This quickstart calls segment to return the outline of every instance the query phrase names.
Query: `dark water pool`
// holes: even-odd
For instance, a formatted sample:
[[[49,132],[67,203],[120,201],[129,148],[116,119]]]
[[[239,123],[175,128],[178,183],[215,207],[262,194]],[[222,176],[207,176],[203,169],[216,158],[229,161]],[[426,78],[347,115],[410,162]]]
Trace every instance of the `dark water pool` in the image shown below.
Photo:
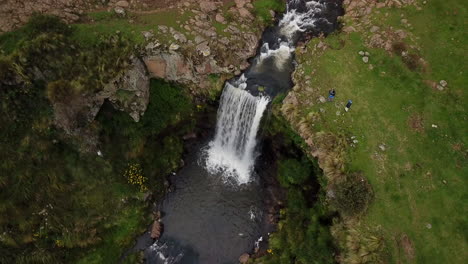
[[[262,234],[264,205],[262,201],[263,194],[258,180],[239,186],[234,183],[227,182],[219,175],[213,175],[208,173],[203,166],[201,157],[203,151],[199,149],[186,158],[186,164],[182,170],[172,177],[174,191],[168,194],[162,205],[161,210],[163,214],[162,221],[164,225],[164,232],[160,240],[145,250],[147,263],[158,263],[211,264],[238,263],[238,259],[241,254],[252,251],[255,242]]]

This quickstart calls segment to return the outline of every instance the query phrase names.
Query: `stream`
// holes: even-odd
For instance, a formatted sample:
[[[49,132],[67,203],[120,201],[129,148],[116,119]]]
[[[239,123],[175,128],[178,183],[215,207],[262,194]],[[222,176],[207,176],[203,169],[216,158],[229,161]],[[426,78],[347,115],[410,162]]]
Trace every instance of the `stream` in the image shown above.
[[[164,213],[161,220],[164,225],[164,232],[161,238],[153,243],[147,233],[139,239],[140,248],[145,250],[146,263],[167,264],[181,263],[186,264],[223,264],[238,263],[239,256],[246,252],[251,253],[260,237],[267,237],[272,228],[266,224],[265,215],[266,206],[264,202],[266,198],[262,184],[261,170],[255,162],[259,154],[257,134],[261,120],[271,101],[277,94],[285,92],[293,86],[291,75],[295,68],[294,53],[296,44],[304,38],[332,32],[337,27],[337,18],[341,13],[341,2],[337,0],[308,1],[304,0],[288,0],[286,13],[278,18],[277,25],[265,29],[257,54],[250,62],[250,67],[241,74],[226,82],[220,102],[214,139],[208,142],[202,142],[185,158],[185,166],[176,174],[172,176],[174,191],[168,194],[159,209]]]

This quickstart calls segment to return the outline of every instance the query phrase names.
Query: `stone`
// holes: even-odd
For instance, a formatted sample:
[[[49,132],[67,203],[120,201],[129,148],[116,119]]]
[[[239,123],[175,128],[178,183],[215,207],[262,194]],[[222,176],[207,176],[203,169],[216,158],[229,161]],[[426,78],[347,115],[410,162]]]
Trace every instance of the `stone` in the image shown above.
[[[159,32],[160,31],[163,33],[167,33],[168,31],[168,27],[163,25],[158,25]]]
[[[320,96],[319,98],[319,102],[324,103],[326,102],[326,100],[324,96]]]
[[[151,39],[154,35],[152,32],[148,31],[143,31],[141,32],[142,34],[145,38],[147,40]]]
[[[154,221],[153,225],[152,226],[150,235],[152,239],[159,239],[162,233],[163,229],[163,225],[158,221]]]
[[[238,11],[241,17],[246,18],[252,18],[252,14],[245,8],[240,8]]]
[[[364,63],[368,63],[369,61],[369,57],[365,56],[363,58],[362,56],[362,60]]]
[[[433,226],[429,223],[427,223],[426,226],[427,229],[431,229],[432,227]]]
[[[276,14],[274,10],[269,10],[270,15],[273,19],[276,15]]]
[[[250,255],[247,253],[242,254],[239,258],[239,262],[242,264],[244,264],[248,262],[250,258]]]
[[[202,37],[197,35],[196,37],[195,35],[195,43],[198,44],[206,40]]]
[[[441,86],[446,87],[448,83],[446,82],[448,81],[442,80],[439,82]]]
[[[129,7],[129,3],[126,1],[118,1],[115,5],[115,6],[122,7]]]
[[[376,26],[372,26],[370,30],[370,32],[374,33],[378,31],[380,28],[381,27]]]
[[[364,51],[360,51],[357,53],[361,56],[364,56],[365,52],[364,54]]]
[[[126,13],[124,8],[118,6],[114,8],[114,12],[119,15],[124,16],[125,16]]]
[[[336,111],[336,115],[339,116],[341,115],[341,112],[340,111]]]
[[[220,14],[216,14],[215,19],[217,22],[224,24],[225,22],[225,18]]]
[[[366,51],[364,54],[366,56],[370,56],[370,53]]]
[[[380,144],[382,145],[379,145],[379,147],[381,151],[385,151],[386,149],[385,145],[384,144]]]
[[[236,0],[234,1],[235,3],[237,8],[242,8],[246,5],[247,1],[248,0]]]
[[[169,46],[169,50],[174,51],[178,50],[180,47],[178,44],[173,43]]]
[[[199,4],[202,12],[211,12],[217,10],[217,7],[215,3],[210,1],[203,1]]]
[[[173,36],[175,40],[182,43],[186,43],[187,41],[187,39],[184,34],[180,33],[175,33]]]
[[[210,47],[208,46],[207,42],[203,42],[203,43],[198,44],[196,48],[199,53],[206,57],[210,55],[211,53]]]
[[[439,91],[443,91],[444,90],[444,86],[438,84],[436,87]]]

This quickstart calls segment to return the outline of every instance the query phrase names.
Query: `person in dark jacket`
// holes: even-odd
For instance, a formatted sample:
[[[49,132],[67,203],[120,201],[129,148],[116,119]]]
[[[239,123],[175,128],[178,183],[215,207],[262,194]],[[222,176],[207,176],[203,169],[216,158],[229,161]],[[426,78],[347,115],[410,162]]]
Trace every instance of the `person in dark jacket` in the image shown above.
[[[348,112],[352,104],[352,100],[348,100],[348,101],[345,107],[345,111]]]
[[[333,101],[336,94],[335,90],[333,89],[331,90],[329,90],[329,94],[328,101]]]

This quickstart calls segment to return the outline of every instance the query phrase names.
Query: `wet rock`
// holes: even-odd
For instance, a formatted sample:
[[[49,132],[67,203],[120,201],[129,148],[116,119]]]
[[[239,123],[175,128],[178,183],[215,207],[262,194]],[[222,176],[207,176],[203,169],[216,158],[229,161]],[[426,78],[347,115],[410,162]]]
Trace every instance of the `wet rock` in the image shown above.
[[[192,132],[190,133],[189,133],[183,136],[183,140],[187,140],[192,139],[198,138],[197,137],[196,133]]]
[[[248,262],[250,258],[250,255],[247,253],[242,254],[239,258],[239,263],[240,263],[244,264]]]
[[[156,220],[153,224],[152,226],[150,235],[152,239],[159,239],[163,231],[163,224]]]

